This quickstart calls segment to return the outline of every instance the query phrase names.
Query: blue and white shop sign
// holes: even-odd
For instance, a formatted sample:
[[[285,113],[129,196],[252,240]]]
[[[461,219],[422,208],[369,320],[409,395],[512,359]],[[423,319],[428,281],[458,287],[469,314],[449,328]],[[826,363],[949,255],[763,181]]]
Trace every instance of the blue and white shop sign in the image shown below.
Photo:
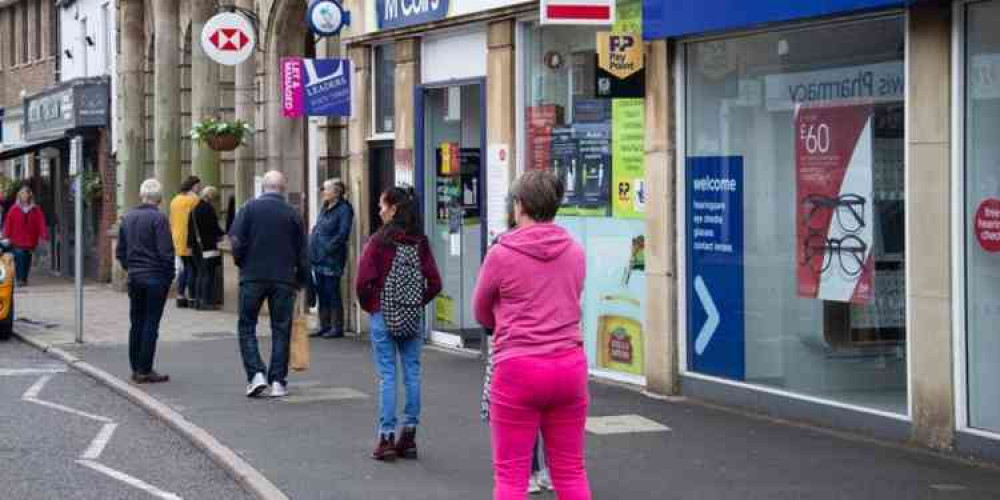
[[[350,26],[351,22],[351,14],[336,0],[312,0],[308,8],[307,15],[307,23],[313,33],[319,36],[327,37],[340,35],[341,30],[345,27]]]

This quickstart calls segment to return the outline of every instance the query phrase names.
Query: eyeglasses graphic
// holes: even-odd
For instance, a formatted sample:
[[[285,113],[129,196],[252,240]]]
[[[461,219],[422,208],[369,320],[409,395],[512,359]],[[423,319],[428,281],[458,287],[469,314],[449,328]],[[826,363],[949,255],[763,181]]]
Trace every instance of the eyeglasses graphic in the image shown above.
[[[848,277],[853,278],[858,276],[864,271],[865,261],[868,249],[868,245],[859,237],[852,235],[848,235],[840,239],[832,238],[826,238],[823,234],[811,231],[804,243],[803,263],[816,273],[825,274],[830,270],[832,262],[836,259],[842,272]]]
[[[866,200],[862,195],[848,193],[834,198],[813,194],[804,198],[802,202],[806,207],[811,207],[806,219],[806,225],[812,231],[822,231],[826,229],[822,227],[823,219],[817,215],[826,210],[832,210],[839,226],[844,232],[853,234],[858,232],[865,227],[865,210]]]

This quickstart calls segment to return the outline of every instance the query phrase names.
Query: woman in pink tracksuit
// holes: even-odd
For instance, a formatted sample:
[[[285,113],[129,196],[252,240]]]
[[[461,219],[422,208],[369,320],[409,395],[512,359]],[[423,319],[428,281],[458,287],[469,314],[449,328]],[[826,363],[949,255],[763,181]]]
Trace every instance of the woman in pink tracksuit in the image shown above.
[[[547,171],[530,171],[517,180],[511,190],[517,229],[502,236],[489,253],[481,270],[473,301],[476,318],[484,327],[494,329],[494,370],[491,384],[490,413],[495,481],[494,500],[524,500],[531,472],[532,450],[540,428],[555,490],[560,500],[589,500],[591,496],[584,462],[585,426],[588,405],[587,362],[582,342],[580,302],[586,273],[585,252],[564,229],[552,223],[563,199],[564,187],[556,176]]]

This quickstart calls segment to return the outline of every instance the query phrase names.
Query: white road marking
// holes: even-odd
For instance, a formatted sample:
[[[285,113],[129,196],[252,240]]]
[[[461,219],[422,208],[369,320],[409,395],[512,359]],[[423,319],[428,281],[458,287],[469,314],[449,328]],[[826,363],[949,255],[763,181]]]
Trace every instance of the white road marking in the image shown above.
[[[35,375],[50,374],[65,373],[68,369],[64,366],[60,367],[42,367],[36,368],[14,369],[0,369],[0,376],[18,376]]]
[[[100,457],[116,429],[119,424],[113,423],[105,423],[98,435],[94,438],[88,448],[81,457],[81,459],[90,460],[96,460]]]
[[[81,459],[77,463],[136,488],[144,491],[152,495],[165,500],[183,500],[182,497],[172,493],[164,491],[141,480],[93,461]]]
[[[38,397],[45,386],[55,375],[55,373],[49,373],[38,379],[22,396],[22,400],[67,413],[104,423],[101,429],[92,441],[77,463],[162,499],[169,500],[183,500],[180,496],[159,489],[141,480],[119,471],[96,462],[107,446],[118,425],[109,418],[92,414],[52,402],[38,399]]]

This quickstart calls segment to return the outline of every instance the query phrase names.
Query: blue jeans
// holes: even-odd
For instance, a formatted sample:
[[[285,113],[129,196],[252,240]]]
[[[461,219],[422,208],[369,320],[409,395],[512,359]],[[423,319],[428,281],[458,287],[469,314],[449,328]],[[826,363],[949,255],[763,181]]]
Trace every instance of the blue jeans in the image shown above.
[[[133,373],[146,374],[150,373],[153,369],[159,327],[170,288],[171,280],[167,277],[143,276],[135,276],[129,278],[128,287],[128,293],[130,301],[130,314],[129,359]]]
[[[239,314],[238,329],[241,354],[248,382],[258,373],[266,373],[268,381],[286,383],[290,351],[290,339],[296,294],[296,289],[292,285],[274,282],[244,282],[240,284],[239,299]],[[259,313],[265,299],[268,303],[272,336],[272,346],[270,367],[265,366],[260,356],[256,334]]]
[[[189,256],[181,257],[182,263],[181,271],[178,275],[177,291],[178,297],[185,297],[191,299],[197,298],[197,285],[198,279],[197,268],[193,257]]]
[[[24,283],[27,283],[30,272],[32,260],[32,251],[27,249],[15,248],[13,252],[15,264],[15,273],[17,281]]]
[[[316,281],[316,291],[318,300],[320,324],[321,331],[329,331],[335,329],[342,332],[344,322],[344,313],[342,296],[341,291],[341,276],[329,275],[318,273],[315,275]]]
[[[398,371],[396,359],[398,355],[401,360],[406,399],[403,426],[414,427],[418,425],[421,408],[421,389],[420,358],[424,339],[422,334],[406,338],[396,338],[388,331],[382,313],[372,315],[370,323],[373,358],[379,380],[379,408],[378,431],[381,436],[395,432],[397,424],[396,384]]]

